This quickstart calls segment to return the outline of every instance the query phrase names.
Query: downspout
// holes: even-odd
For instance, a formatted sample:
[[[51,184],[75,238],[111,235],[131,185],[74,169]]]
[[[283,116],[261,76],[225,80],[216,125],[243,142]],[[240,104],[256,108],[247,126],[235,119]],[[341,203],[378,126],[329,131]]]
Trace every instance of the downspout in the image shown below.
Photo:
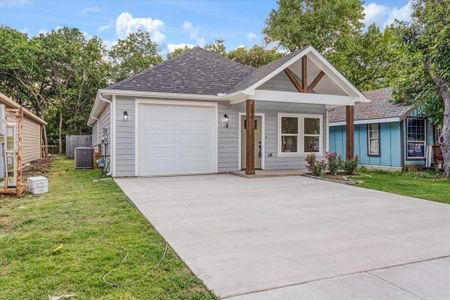
[[[102,93],[99,93],[99,99],[102,101],[107,102],[110,107],[110,129],[111,133],[113,132],[112,127],[113,126],[112,119],[113,114],[112,109],[112,101],[105,98],[103,98]],[[110,176],[112,175],[112,170],[111,165],[112,167],[111,161],[112,155],[112,151],[110,151],[110,169],[107,175]],[[111,145],[114,138],[111,134]],[[113,147],[110,147],[110,150],[113,150]]]

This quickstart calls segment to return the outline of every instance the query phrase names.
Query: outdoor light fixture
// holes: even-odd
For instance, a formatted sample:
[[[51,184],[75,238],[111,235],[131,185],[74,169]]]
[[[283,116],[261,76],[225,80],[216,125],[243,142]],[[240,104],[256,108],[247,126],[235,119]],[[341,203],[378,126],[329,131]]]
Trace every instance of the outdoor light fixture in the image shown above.
[[[125,111],[123,113],[123,119],[124,121],[128,121],[128,113],[129,112]]]
[[[227,114],[224,114],[224,120],[226,125],[225,126],[227,129],[229,126],[229,118]]]

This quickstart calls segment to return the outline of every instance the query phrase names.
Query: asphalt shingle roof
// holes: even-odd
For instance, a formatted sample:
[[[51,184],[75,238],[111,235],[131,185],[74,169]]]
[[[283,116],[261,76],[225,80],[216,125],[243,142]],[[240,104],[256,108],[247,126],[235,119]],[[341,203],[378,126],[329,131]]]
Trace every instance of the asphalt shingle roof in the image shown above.
[[[114,89],[155,92],[170,93],[180,93],[206,95],[216,95],[219,93],[226,93],[239,83],[243,78],[254,70],[253,68],[212,53],[199,47],[196,47],[173,59],[168,60],[160,64],[112,85],[107,89]]]
[[[173,59],[166,61],[159,65],[155,66],[108,87],[108,89],[114,89],[155,92],[168,93],[180,93],[206,95],[216,95],[220,93],[230,93],[245,89],[266,76],[282,65],[304,49],[301,49],[288,54],[281,58],[268,64],[256,69],[239,63],[215,54],[199,47],[194,48]]]
[[[355,108],[355,120],[362,120],[379,119],[399,117],[404,117],[412,110],[412,106],[401,104],[395,104],[391,102],[392,96],[392,88],[383,88],[380,89],[364,92],[365,96],[372,101],[371,102],[365,103],[356,103]],[[339,107],[329,112],[329,122],[332,123],[345,121],[345,107]]]

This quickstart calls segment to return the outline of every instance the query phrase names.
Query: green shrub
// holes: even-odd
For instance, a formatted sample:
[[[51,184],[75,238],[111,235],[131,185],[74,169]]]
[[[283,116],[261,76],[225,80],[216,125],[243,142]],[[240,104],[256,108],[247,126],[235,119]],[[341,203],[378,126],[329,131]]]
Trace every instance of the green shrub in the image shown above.
[[[320,161],[320,162],[316,160],[316,155],[314,154],[308,154],[305,160],[306,162],[307,160],[307,164],[306,166],[309,172],[311,172],[312,175],[317,176],[321,176],[324,170],[326,170],[327,166],[327,163],[324,161]]]
[[[358,157],[354,157],[356,158],[351,160],[346,160],[344,163],[344,169],[348,175],[353,175],[358,166]]]
[[[340,157],[338,158],[336,153],[334,152],[327,152],[325,156],[327,160],[328,164],[328,169],[332,175],[337,175],[337,173],[339,169],[341,166],[341,162]]]

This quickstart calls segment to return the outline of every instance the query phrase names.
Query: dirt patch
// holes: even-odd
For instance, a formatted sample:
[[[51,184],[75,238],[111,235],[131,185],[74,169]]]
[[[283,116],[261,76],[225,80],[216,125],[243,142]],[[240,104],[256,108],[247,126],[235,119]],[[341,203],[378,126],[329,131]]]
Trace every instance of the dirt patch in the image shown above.
[[[43,158],[45,159],[41,159],[33,161],[23,167],[23,175],[24,177],[37,176],[45,176],[48,174],[50,166],[52,159],[50,158]]]

